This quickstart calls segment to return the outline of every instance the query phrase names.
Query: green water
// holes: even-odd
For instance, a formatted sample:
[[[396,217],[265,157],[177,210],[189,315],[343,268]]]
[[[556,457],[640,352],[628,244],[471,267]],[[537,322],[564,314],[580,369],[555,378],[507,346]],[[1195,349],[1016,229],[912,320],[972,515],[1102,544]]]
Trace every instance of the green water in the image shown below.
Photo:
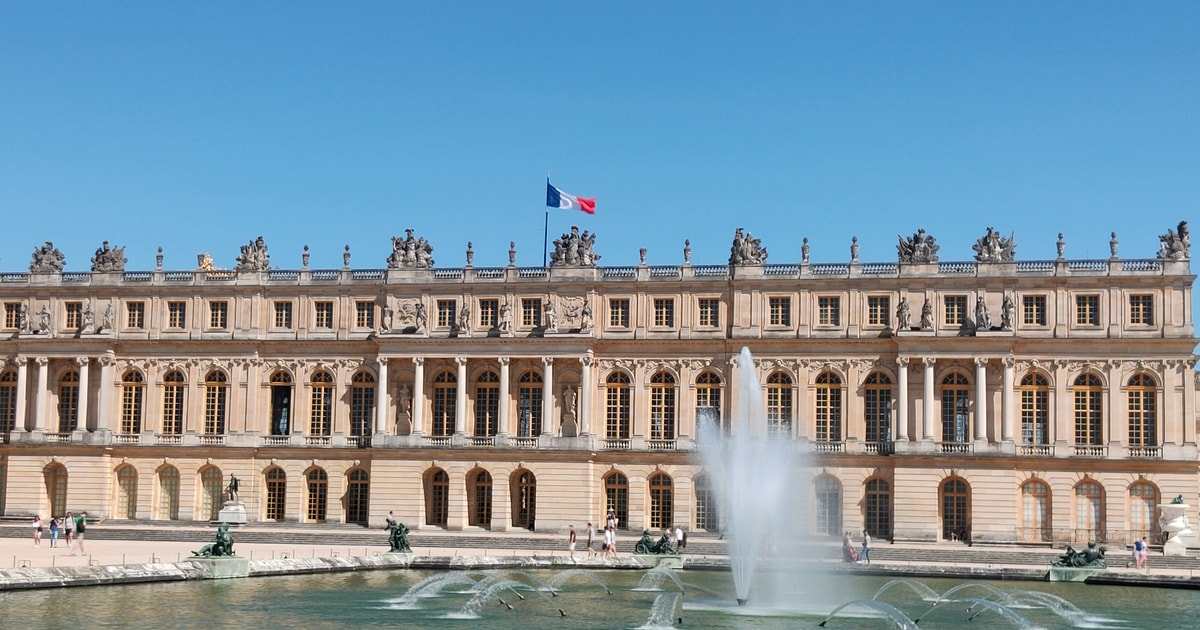
[[[484,598],[467,583],[448,586],[432,597],[421,598],[411,607],[403,607],[402,596],[430,572],[401,570],[249,579],[61,589],[0,594],[0,618],[5,628],[276,628],[517,628],[521,629],[646,628],[654,603],[673,599],[680,588],[668,578],[657,588],[636,590],[645,573],[636,571],[598,571],[593,574],[613,592],[609,594],[589,576],[576,574],[554,597],[533,585],[551,580],[558,572],[546,571],[499,576],[517,581],[512,590],[503,588]],[[1009,594],[1031,589],[1060,596],[1084,611],[1085,616],[1070,618],[1053,614],[1046,608],[1023,605],[1012,608],[1035,628],[1194,628],[1200,609],[1200,596],[1195,591],[1032,582],[996,582],[926,579],[918,581],[939,593],[961,583],[986,584]],[[830,592],[809,601],[799,592],[785,610],[764,610],[733,605],[731,577],[726,572],[684,571],[675,574],[682,583],[682,628],[813,628],[840,603],[869,598],[890,579],[881,577],[828,577]],[[960,628],[976,612],[972,627],[1019,628],[1018,622],[964,600],[973,597],[1001,600],[1001,596],[975,585],[952,596],[962,600],[941,605],[922,618],[920,628]],[[833,629],[892,628],[893,622],[859,605],[845,609],[825,626]],[[912,586],[897,584],[879,597],[911,617],[921,615],[931,607]],[[464,581],[487,578],[482,572],[462,575]]]

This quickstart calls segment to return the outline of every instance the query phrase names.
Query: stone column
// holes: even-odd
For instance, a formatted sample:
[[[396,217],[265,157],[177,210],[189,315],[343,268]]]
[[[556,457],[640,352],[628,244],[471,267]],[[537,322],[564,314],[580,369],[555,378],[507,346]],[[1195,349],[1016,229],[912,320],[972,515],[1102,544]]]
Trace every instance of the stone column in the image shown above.
[[[1014,410],[1013,383],[1015,358],[1006,356],[1003,360],[1002,399],[1002,431],[1001,438],[1003,442],[1010,443],[1014,441]]]
[[[96,427],[98,431],[111,431],[111,426],[112,406],[111,402],[112,392],[114,385],[115,357],[106,354],[100,357],[99,361],[101,365],[100,384]]]
[[[505,436],[509,435],[509,408],[511,403],[510,386],[510,357],[506,356],[501,356],[498,360],[500,368],[499,383],[498,435]]]
[[[924,365],[923,398],[923,419],[922,440],[931,441],[935,439],[934,426],[934,366],[936,362],[936,358],[930,357],[926,357],[922,359]]]
[[[976,368],[975,372],[976,388],[975,441],[987,441],[988,418],[987,413],[987,393],[986,370],[989,359],[985,357],[975,357]]]
[[[412,397],[412,434],[418,436],[423,433],[424,406],[425,398],[424,370],[423,367],[424,357],[413,357],[412,360],[414,364],[414,379]]]
[[[34,430],[44,432],[48,430],[49,424],[48,413],[46,407],[46,396],[48,384],[48,357],[35,357],[38,366],[36,388],[33,398],[34,402]],[[57,432],[57,427],[51,432]]]
[[[543,357],[544,368],[543,381],[543,406],[542,435],[551,435],[551,426],[554,406],[553,387],[553,357]]]
[[[590,409],[595,386],[592,380],[591,369],[594,359],[589,350],[589,353],[580,358],[581,368],[581,382],[579,419],[580,436],[586,436],[590,435]]]
[[[375,435],[388,435],[388,414],[390,406],[388,376],[388,357],[378,356],[378,373],[376,391],[376,410]]]
[[[28,358],[24,356],[18,356],[16,359],[17,373],[17,394],[15,402],[15,415],[14,432],[22,432],[26,431],[28,387],[27,368]]]
[[[908,417],[909,399],[908,366],[910,361],[909,357],[897,357],[898,395],[897,430],[894,434],[896,441],[908,441]]]
[[[85,431],[88,429],[88,410],[89,388],[89,372],[90,358],[85,356],[76,357],[76,362],[79,366],[80,375],[79,378],[79,393],[78,397],[76,430]]]
[[[467,408],[466,399],[466,389],[467,385],[466,380],[467,373],[466,369],[467,361],[466,357],[456,357],[455,362],[457,366],[456,379],[456,400],[455,429],[454,433],[457,435],[464,435]]]

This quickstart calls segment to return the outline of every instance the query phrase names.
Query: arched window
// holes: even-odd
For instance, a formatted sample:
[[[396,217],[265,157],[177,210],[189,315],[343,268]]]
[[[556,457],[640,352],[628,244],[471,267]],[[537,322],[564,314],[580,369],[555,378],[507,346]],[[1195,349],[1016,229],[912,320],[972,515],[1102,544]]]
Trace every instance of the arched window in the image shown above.
[[[815,402],[816,442],[842,442],[842,401],[841,380],[837,375],[831,372],[823,372],[816,378]]]
[[[1159,529],[1157,523],[1157,506],[1160,502],[1158,489],[1153,484],[1146,482],[1136,482],[1129,487],[1129,509],[1130,521],[1129,525],[1130,535],[1130,543],[1144,536],[1150,541],[1157,540]]]
[[[325,522],[327,513],[328,493],[328,476],[325,470],[318,468],[313,468],[306,474],[307,492],[307,508],[306,513],[308,522]]]
[[[355,468],[348,473],[347,478],[346,522],[367,526],[369,522],[369,473],[361,468]]]
[[[628,478],[622,474],[614,471],[604,477],[604,485],[606,505],[606,513],[610,510],[614,511],[618,521],[618,527],[628,527]]]
[[[492,476],[485,470],[481,470],[468,474],[469,520],[469,525],[483,527],[490,527],[492,515]]]
[[[312,374],[310,385],[310,420],[309,435],[316,436],[330,436],[333,414],[334,382],[332,374],[324,370],[318,370]]]
[[[842,536],[842,530],[841,484],[837,479],[827,475],[823,475],[814,480],[815,501],[816,499],[814,514],[816,520],[814,524],[816,533],[832,536]]]
[[[942,523],[942,538],[949,540],[967,540],[969,536],[970,524],[969,501],[969,487],[963,479],[952,478],[943,482],[940,488],[940,500]]]
[[[650,384],[650,440],[673,440],[676,436],[676,412],[676,395],[675,380],[673,376],[666,372],[658,372],[651,377]]]
[[[1075,445],[1104,445],[1103,428],[1103,388],[1100,380],[1095,374],[1083,374],[1075,379],[1073,391],[1074,407]]]
[[[60,464],[54,464],[47,467],[44,472],[51,508],[52,516],[64,516],[66,511],[68,484],[68,473],[66,467]]]
[[[223,475],[220,469],[214,466],[208,466],[201,471],[201,488],[199,510],[199,521],[209,521],[217,519],[223,503]]]
[[[137,471],[132,465],[123,465],[117,471],[117,492],[115,513],[117,518],[128,519],[135,519],[137,506]]]
[[[522,437],[533,437],[542,434],[543,418],[543,379],[539,373],[532,371],[526,371],[519,377],[518,402],[518,418],[517,436]]]
[[[374,376],[368,372],[360,370],[352,376],[350,391],[350,435],[357,437],[369,437],[372,433],[373,418],[375,411],[375,390],[376,386]]]
[[[171,370],[164,375],[161,433],[165,435],[179,435],[183,433],[185,400],[185,381],[183,373],[178,370]]]
[[[1041,480],[1032,479],[1021,485],[1021,522],[1020,539],[1024,541],[1050,541],[1052,537],[1050,501],[1051,495],[1049,486]]]
[[[1019,385],[1022,440],[1022,444],[1035,445],[1049,445],[1049,382],[1042,374],[1030,373],[1023,377]]]
[[[522,469],[514,473],[513,499],[514,513],[513,526],[529,529],[533,529],[535,523],[536,509],[536,478],[532,472]]]
[[[628,375],[623,372],[614,372],[607,377],[606,386],[606,440],[627,440],[630,436],[631,401],[631,382]]]
[[[1074,490],[1075,498],[1075,529],[1074,542],[1084,542],[1094,540],[1103,540],[1105,532],[1103,490],[1099,483],[1089,480],[1077,483]]]
[[[891,441],[891,427],[892,383],[886,374],[879,372],[875,372],[867,376],[864,385],[864,417],[866,432],[865,438],[867,442],[884,443]],[[879,530],[867,529],[873,533]]]
[[[179,506],[180,472],[176,467],[167,465],[159,470],[158,478],[159,486],[158,491],[159,499],[157,513],[157,518],[161,520],[179,520]]]
[[[864,525],[866,530],[878,538],[890,538],[892,534],[892,499],[889,481],[882,479],[874,478],[867,481],[865,485]]]
[[[674,526],[672,480],[670,476],[664,473],[658,473],[651,476],[649,480],[650,520],[650,528],[655,529],[669,528]]]
[[[1148,374],[1136,374],[1129,380],[1128,395],[1128,447],[1153,447],[1158,446],[1157,432],[1157,415],[1156,408],[1157,390],[1155,380]]]
[[[721,416],[721,378],[713,372],[703,372],[696,378],[696,409],[697,417],[719,420]]]
[[[17,374],[13,369],[0,372],[0,434],[6,434],[16,429]]]
[[[266,472],[265,477],[266,500],[265,505],[265,520],[283,522],[286,514],[286,498],[287,494],[286,481],[286,473],[280,467],[272,467]]]
[[[79,373],[74,370],[69,370],[62,375],[59,381],[58,395],[59,433],[65,433],[75,431],[78,427],[79,379]]]
[[[941,390],[942,441],[949,443],[964,443],[970,441],[969,424],[969,383],[966,377],[958,373],[948,375],[943,381]]]
[[[224,435],[226,430],[226,411],[228,395],[228,386],[226,374],[219,370],[210,370],[205,378],[204,434],[209,435]]]
[[[793,406],[793,379],[784,372],[774,372],[767,378],[766,397],[766,418],[768,435],[774,437],[787,438],[791,437],[794,411]]]
[[[707,474],[696,475],[693,481],[693,487],[695,495],[695,529],[713,532],[720,531],[720,516],[714,490]]]
[[[120,432],[127,434],[136,434],[141,432],[142,426],[142,407],[144,396],[144,378],[140,372],[131,370],[124,373],[122,377],[122,395]]]
[[[478,376],[475,391],[475,420],[474,435],[478,437],[491,437],[496,435],[498,431],[499,402],[500,396],[498,375],[491,371],[486,371]]]
[[[291,431],[290,418],[292,395],[292,376],[284,370],[278,370],[270,376],[271,402],[271,435],[280,436],[288,435]]]
[[[448,523],[449,476],[443,469],[435,469],[426,473],[426,525],[446,527]]]
[[[438,373],[434,380],[432,407],[432,435],[436,437],[449,437],[455,432],[457,376],[449,370]]]

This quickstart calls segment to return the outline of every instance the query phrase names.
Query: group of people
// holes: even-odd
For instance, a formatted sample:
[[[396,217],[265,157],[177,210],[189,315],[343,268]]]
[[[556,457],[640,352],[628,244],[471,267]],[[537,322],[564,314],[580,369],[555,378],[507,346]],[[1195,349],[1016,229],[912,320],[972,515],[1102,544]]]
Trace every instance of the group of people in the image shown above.
[[[844,533],[842,551],[843,549],[843,561],[848,563],[863,562],[870,565],[870,560],[871,538],[867,530],[862,530],[863,537],[861,551],[856,549],[854,545],[852,533],[848,531]]]
[[[49,529],[50,547],[56,547],[61,533],[69,550],[74,548],[80,553],[84,552],[84,540],[87,524],[87,512],[83,511],[77,516],[68,511],[62,518],[52,517],[47,525],[39,515],[35,515],[32,522],[34,546],[40,548],[44,530]],[[71,551],[73,556],[75,551]]]
[[[618,518],[614,510],[610,509],[606,516],[604,526],[598,530],[591,522],[587,522],[586,537],[586,545],[587,557],[617,557],[615,538],[616,529],[618,524]],[[680,551],[686,547],[686,534],[678,525],[673,528],[664,528],[664,535],[669,536],[675,549]],[[568,549],[571,557],[574,558],[577,547],[577,534],[573,524],[568,526]],[[599,551],[595,547],[595,539],[598,534],[602,540]]]

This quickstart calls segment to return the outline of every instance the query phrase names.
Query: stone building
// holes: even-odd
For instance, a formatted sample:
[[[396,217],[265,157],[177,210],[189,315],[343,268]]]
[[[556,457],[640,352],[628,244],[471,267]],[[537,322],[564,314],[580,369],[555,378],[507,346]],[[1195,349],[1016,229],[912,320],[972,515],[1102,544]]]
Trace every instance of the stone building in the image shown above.
[[[236,473],[250,521],[380,523],[389,510],[414,529],[560,529],[616,511],[622,527],[720,529],[714,482],[695,458],[699,423],[728,424],[742,386],[761,388],[769,439],[790,441],[803,462],[786,475],[811,507],[804,526],[818,535],[868,528],[876,538],[1119,542],[1157,532],[1156,505],[1177,495],[1198,500],[1194,336],[1187,224],[1165,234],[1157,257],[1120,259],[1114,234],[1110,259],[1069,260],[1060,234],[1057,260],[1015,260],[1013,241],[988,228],[970,262],[940,262],[936,239],[922,230],[898,243],[896,262],[860,263],[855,239],[849,263],[810,263],[806,238],[800,263],[771,264],[759,240],[738,228],[727,264],[692,265],[690,246],[678,266],[598,266],[594,236],[574,229],[557,240],[550,267],[496,267],[451,267],[434,266],[432,245],[408,231],[381,269],[350,268],[322,269],[280,269],[272,267],[264,239],[249,242],[230,271],[201,254],[195,270],[163,270],[126,271],[123,248],[99,248],[90,272],[64,271],[65,256],[48,242],[35,252],[29,273],[0,272],[0,513],[8,516],[85,510],[101,518],[206,521],[217,517],[228,476]],[[753,353],[758,383],[741,384],[732,365],[744,346]]]

